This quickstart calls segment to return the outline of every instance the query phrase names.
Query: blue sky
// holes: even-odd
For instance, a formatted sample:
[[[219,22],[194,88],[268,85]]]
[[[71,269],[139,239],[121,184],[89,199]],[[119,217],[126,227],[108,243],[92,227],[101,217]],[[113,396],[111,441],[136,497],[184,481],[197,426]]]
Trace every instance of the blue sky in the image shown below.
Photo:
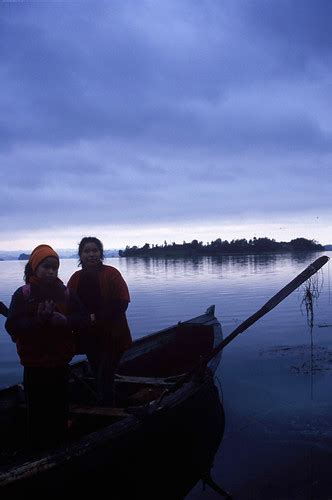
[[[301,236],[332,244],[332,174],[331,170],[332,48],[332,2],[280,0],[118,1],[103,2],[0,2],[0,160],[2,179],[0,186],[0,249],[31,248],[42,241],[60,248],[74,248],[83,235],[99,235],[107,248],[167,241],[226,239],[266,236],[285,241]]]

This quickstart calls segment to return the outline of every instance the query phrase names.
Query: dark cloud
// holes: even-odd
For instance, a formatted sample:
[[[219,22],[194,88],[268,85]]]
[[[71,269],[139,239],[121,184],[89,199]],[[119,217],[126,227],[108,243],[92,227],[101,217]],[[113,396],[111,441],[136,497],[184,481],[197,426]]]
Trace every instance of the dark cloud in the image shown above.
[[[140,224],[201,219],[217,220],[246,213],[259,217],[288,211],[292,213],[329,208],[327,192],[332,183],[328,168],[331,148],[330,110],[332,94],[330,85],[332,37],[329,24],[332,8],[330,2],[274,0],[231,1],[137,2],[127,0],[107,2],[71,2],[1,3],[0,55],[2,62],[0,73],[0,161],[4,182],[0,188],[1,225],[9,232],[11,227],[40,227],[46,215],[49,225],[69,225],[82,221],[103,223],[112,222]],[[317,164],[324,173],[324,187],[322,196],[314,171]]]

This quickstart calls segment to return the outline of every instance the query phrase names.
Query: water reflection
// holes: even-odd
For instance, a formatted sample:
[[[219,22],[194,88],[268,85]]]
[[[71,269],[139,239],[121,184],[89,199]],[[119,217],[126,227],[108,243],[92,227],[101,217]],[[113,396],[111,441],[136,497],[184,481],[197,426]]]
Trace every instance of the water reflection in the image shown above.
[[[202,273],[209,269],[213,272],[217,269],[219,272],[223,270],[235,269],[238,271],[243,268],[250,272],[255,273],[263,271],[266,269],[273,270],[283,262],[297,264],[306,264],[314,260],[322,253],[314,252],[301,252],[303,253],[269,254],[245,255],[241,254],[235,255],[208,256],[180,257],[175,258],[131,257],[125,259],[126,269],[130,272],[139,269],[143,270],[146,275],[154,275],[160,272],[164,274],[171,274],[181,272],[197,272]]]
[[[126,259],[126,267],[129,272],[138,268],[142,268],[147,275],[151,274],[155,274],[160,272],[164,274],[176,274],[180,271],[181,273],[188,271],[202,271],[204,267],[204,263],[207,258],[205,257],[183,258],[158,258],[130,257]]]

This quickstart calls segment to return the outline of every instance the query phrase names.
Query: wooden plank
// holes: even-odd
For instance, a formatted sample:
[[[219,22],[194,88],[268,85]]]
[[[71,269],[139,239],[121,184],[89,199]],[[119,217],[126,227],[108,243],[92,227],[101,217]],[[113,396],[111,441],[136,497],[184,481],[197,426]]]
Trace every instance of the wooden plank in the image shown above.
[[[170,386],[177,384],[180,379],[186,374],[181,374],[181,375],[163,378],[159,377],[151,377],[129,376],[116,374],[115,379],[115,383],[128,383],[146,385]]]
[[[126,412],[124,408],[108,407],[94,406],[90,406],[70,405],[69,410],[71,414],[79,414],[92,415],[103,416],[126,417],[131,415]]]

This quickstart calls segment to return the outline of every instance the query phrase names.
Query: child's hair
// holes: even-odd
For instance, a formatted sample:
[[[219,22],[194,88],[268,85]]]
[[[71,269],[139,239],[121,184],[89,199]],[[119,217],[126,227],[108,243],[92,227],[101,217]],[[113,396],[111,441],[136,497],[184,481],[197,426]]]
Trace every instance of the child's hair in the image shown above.
[[[26,284],[30,282],[29,281],[30,277],[34,274],[32,269],[30,263],[28,262],[25,267],[24,272],[24,277],[23,277]]]
[[[81,254],[85,245],[88,243],[95,243],[97,246],[100,252],[100,257],[103,262],[104,258],[104,251],[102,242],[98,239],[99,238],[88,236],[90,237],[83,237],[79,244],[78,251],[79,261],[78,266],[82,265],[81,258]]]

